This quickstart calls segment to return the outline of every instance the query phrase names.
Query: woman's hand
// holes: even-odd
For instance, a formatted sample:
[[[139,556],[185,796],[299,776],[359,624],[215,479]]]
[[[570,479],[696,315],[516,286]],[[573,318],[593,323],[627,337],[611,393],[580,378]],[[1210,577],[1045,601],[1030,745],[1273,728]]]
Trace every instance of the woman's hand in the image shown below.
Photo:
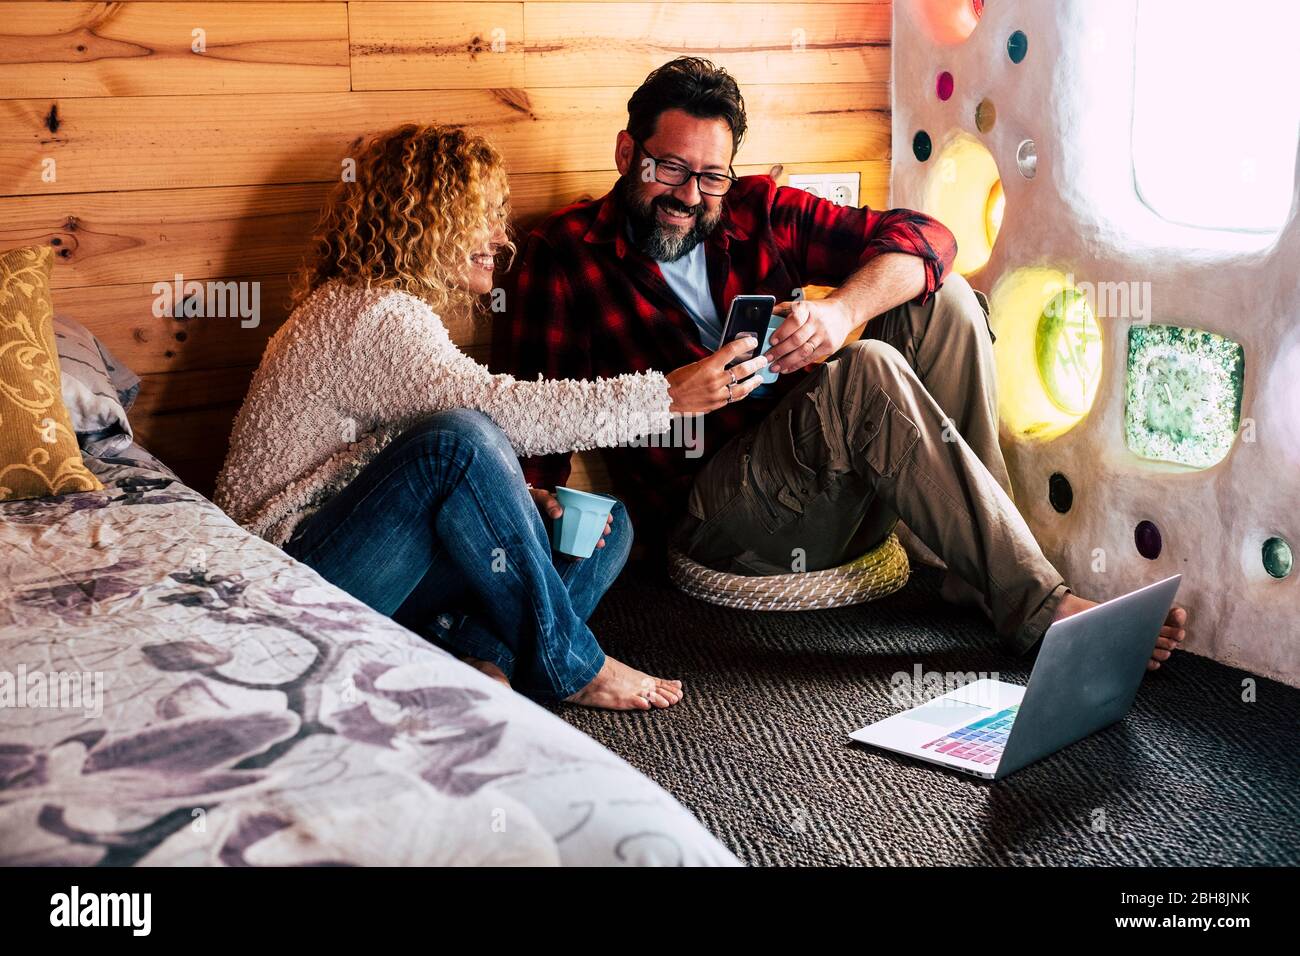
[[[727,364],[752,352],[758,345],[758,339],[745,335],[725,344],[709,357],[677,369],[666,376],[669,384],[670,411],[683,414],[695,414],[709,412],[731,402],[739,401],[763,383],[754,373],[768,365],[767,357],[759,356],[727,369]]]
[[[552,492],[544,489],[529,486],[528,491],[540,513],[553,521],[557,520],[563,515],[564,509]],[[597,543],[596,548],[604,548],[607,536],[612,532],[612,513],[608,518],[600,539]],[[564,555],[572,560],[578,561],[583,559],[573,556]]]

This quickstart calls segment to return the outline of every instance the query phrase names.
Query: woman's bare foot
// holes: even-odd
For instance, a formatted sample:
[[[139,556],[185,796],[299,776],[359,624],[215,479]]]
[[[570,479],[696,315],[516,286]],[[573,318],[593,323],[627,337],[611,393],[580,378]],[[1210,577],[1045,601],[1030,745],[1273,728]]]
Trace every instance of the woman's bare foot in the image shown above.
[[[1162,663],[1170,658],[1174,650],[1178,649],[1185,638],[1188,615],[1186,610],[1180,606],[1175,605],[1170,611],[1159,633],[1151,658],[1147,663],[1147,671],[1158,670]],[[1095,606],[1097,602],[1084,599],[1072,593],[1067,593],[1060,602],[1053,619],[1059,620]]]
[[[496,664],[470,657],[461,657],[460,660],[491,678],[503,684],[507,687],[511,687],[509,679],[503,670]]]
[[[666,708],[680,701],[684,693],[681,681],[659,679],[634,669],[607,655],[603,667],[594,679],[580,691],[565,700],[569,702],[590,707],[615,710],[648,710],[652,708]]]

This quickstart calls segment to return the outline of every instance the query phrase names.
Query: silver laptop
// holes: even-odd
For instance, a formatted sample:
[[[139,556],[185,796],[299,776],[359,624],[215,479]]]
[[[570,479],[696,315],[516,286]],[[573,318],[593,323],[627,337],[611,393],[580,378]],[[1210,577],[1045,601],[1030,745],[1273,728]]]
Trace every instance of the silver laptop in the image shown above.
[[[989,779],[998,779],[1120,720],[1129,710],[1182,577],[1176,575],[1053,623],[1045,633],[1027,687],[986,679],[973,682],[921,705],[853,732],[851,739]]]

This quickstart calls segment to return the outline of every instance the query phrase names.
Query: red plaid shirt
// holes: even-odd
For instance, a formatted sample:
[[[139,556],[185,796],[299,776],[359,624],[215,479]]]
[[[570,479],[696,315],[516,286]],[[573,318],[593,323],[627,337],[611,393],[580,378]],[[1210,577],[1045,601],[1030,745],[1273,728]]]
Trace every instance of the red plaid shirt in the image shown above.
[[[553,213],[527,236],[505,285],[505,313],[495,316],[492,367],[526,379],[547,378],[589,379],[651,369],[668,372],[707,356],[696,325],[665,281],[657,263],[637,250],[627,237],[623,207],[617,187],[600,199],[576,202]],[[799,189],[778,186],[768,175],[744,176],[725,194],[721,222],[703,242],[712,298],[719,317],[725,318],[731,298],[738,294],[772,294],[779,303],[793,299],[804,285],[839,285],[870,259],[886,251],[918,255],[925,261],[926,289],[915,301],[923,304],[938,288],[956,253],[956,242],[948,229],[932,218],[910,210],[877,211],[839,206]],[[665,532],[680,515],[694,474],[728,440],[760,421],[807,370],[780,375],[767,398],[750,397],[704,416],[702,455],[690,458],[682,447],[623,447],[603,451],[615,485],[643,536]],[[566,483],[570,472],[570,454],[523,459],[524,475],[536,486],[550,488]]]

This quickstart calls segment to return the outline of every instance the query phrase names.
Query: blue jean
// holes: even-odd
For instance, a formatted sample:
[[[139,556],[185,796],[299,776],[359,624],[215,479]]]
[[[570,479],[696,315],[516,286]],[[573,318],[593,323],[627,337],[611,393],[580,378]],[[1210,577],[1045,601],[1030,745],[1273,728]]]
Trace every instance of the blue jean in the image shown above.
[[[283,549],[367,605],[453,652],[497,664],[520,692],[541,699],[564,699],[587,685],[603,667],[605,655],[585,622],[626,562],[633,534],[623,504],[614,506],[612,533],[591,558],[576,560],[552,554],[547,528],[529,492],[513,449],[501,430],[481,412],[458,409],[434,413],[397,436],[343,489],[302,522]]]

